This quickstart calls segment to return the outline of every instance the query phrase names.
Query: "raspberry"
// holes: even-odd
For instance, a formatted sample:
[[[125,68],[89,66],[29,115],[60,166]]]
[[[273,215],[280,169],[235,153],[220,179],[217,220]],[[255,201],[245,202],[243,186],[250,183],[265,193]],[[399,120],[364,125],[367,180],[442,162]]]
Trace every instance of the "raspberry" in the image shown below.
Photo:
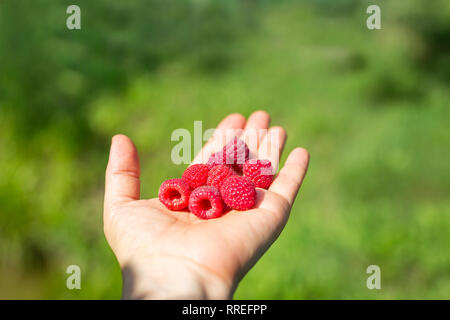
[[[223,201],[218,190],[214,187],[210,186],[203,186],[195,189],[191,194],[189,201],[189,210],[198,217],[202,219],[210,219],[220,217],[223,211],[224,205]]]
[[[268,160],[251,159],[246,161],[243,167],[243,174],[247,177],[252,180],[256,187],[268,189],[271,184],[273,180],[272,166],[270,161]]]
[[[182,177],[183,180],[188,183],[191,188],[194,189],[198,187],[202,186],[206,184],[210,167],[208,165],[202,164],[193,164],[186,169],[183,174]]]
[[[233,169],[225,165],[216,165],[209,171],[207,183],[208,186],[212,186],[218,189],[219,191],[225,179],[232,175],[236,174]]]
[[[254,183],[247,177],[234,175],[227,178],[222,185],[220,191],[224,202],[229,206],[234,209],[241,210],[245,210],[253,208],[256,202],[256,191]]]
[[[232,164],[232,158],[229,159],[228,162],[224,152],[223,151],[219,151],[211,155],[206,164],[210,166],[210,168],[211,168],[218,165],[225,165],[229,167],[234,170],[236,165]],[[238,170],[240,169],[238,168],[237,168]]]
[[[211,155],[206,164],[212,167],[217,166],[215,165],[225,164],[223,151],[219,151]]]
[[[242,140],[236,137],[223,147],[223,151],[226,164],[232,164],[234,169],[238,172],[242,172],[244,162],[249,159],[249,149],[246,143]]]
[[[189,199],[191,192],[189,185],[181,179],[170,179],[163,182],[160,187],[158,195],[159,199],[168,209],[178,211],[184,209],[188,207]]]
[[[230,207],[224,202],[223,214],[227,213],[233,209]]]

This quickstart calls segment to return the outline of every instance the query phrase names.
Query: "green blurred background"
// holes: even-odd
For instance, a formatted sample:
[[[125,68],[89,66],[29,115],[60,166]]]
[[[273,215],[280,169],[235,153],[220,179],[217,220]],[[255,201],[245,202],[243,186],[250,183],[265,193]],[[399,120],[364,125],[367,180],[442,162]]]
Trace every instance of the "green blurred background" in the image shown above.
[[[450,2],[413,0],[377,1],[345,0],[276,1],[242,0],[95,0],[0,0],[0,298],[113,299],[121,297],[121,276],[119,267],[104,238],[102,226],[103,178],[112,134],[125,133],[136,142],[142,161],[142,197],[154,197],[162,180],[182,174],[184,167],[170,164],[171,132],[180,127],[192,130],[194,120],[204,120],[203,128],[213,128],[227,113],[240,112],[246,116],[258,109],[268,110],[275,124],[286,127],[289,136],[286,149],[301,145],[311,152],[310,169],[287,226],[278,240],[243,280],[234,297],[240,299],[325,299],[450,298],[450,132],[449,128],[450,36]],[[70,32],[66,27],[66,8],[70,3],[81,6],[82,30]],[[72,264],[82,267],[81,291],[66,289],[66,267]],[[381,6],[382,30],[368,30],[366,9],[371,3]],[[366,289],[366,268],[373,263],[381,267],[381,290]]]

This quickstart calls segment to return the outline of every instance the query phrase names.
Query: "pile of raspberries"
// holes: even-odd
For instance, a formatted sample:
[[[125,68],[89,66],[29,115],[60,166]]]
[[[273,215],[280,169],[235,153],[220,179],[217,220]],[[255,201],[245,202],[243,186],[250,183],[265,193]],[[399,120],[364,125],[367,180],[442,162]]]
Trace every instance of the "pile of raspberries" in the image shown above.
[[[247,210],[253,208],[256,202],[256,187],[268,189],[273,180],[272,164],[269,160],[249,159],[249,149],[245,142],[236,137],[224,146],[222,150],[213,154],[205,164],[194,164],[188,167],[182,175],[181,179],[170,179],[163,182],[160,187],[158,195],[160,201],[170,210],[179,211],[187,209],[201,219],[207,219],[218,218],[231,209],[240,210]]]

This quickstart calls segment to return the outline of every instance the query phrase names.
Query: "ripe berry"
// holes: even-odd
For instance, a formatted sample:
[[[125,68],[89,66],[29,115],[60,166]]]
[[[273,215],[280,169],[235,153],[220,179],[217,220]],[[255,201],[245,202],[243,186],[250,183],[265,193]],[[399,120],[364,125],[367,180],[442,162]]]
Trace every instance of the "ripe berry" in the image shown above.
[[[210,219],[219,217],[222,215],[224,204],[219,192],[215,187],[207,186],[203,186],[195,189],[191,194],[189,200],[189,210],[198,217],[202,219]]]
[[[243,167],[243,174],[254,182],[255,186],[261,188],[268,189],[271,184],[273,180],[273,175],[271,162],[268,160],[251,159],[246,161]]]
[[[253,208],[256,202],[256,191],[254,183],[247,177],[234,175],[227,178],[222,185],[220,192],[222,196],[223,201],[229,206],[234,209],[241,210],[245,210]]]
[[[178,211],[184,209],[188,207],[189,199],[191,192],[189,185],[181,179],[170,179],[163,182],[160,186],[158,195],[159,199],[168,209]]]
[[[217,165],[221,165],[225,164],[225,160],[223,151],[219,151],[211,155],[206,164],[210,166],[211,167],[213,167]]]
[[[211,168],[218,165],[224,165],[232,169],[237,173],[240,169],[237,165],[233,164],[233,158],[231,157],[227,160],[226,154],[225,154],[223,150],[221,150],[211,155],[206,164]]]
[[[234,169],[238,172],[242,172],[243,165],[245,161],[249,159],[249,149],[246,143],[242,140],[237,137],[233,137],[235,138],[223,147],[224,158],[226,164],[232,164]]]
[[[219,191],[225,179],[232,175],[236,174],[233,169],[225,165],[217,165],[212,168],[211,168],[209,172],[207,181],[207,185],[212,186],[218,189]]]
[[[210,168],[208,165],[202,164],[194,164],[190,166],[183,172],[182,179],[189,184],[189,186],[193,189],[204,185],[207,183],[208,173]]]

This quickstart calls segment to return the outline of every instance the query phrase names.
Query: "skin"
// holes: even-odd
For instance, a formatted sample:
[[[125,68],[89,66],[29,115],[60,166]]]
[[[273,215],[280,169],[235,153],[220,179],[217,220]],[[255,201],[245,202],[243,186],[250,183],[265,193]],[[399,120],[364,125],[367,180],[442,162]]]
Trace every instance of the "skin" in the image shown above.
[[[171,212],[156,199],[140,199],[140,168],[138,154],[135,146],[129,138],[123,135],[115,135],[112,140],[109,160],[106,173],[104,208],[104,231],[108,242],[115,254],[122,269],[124,299],[230,299],[241,279],[276,239],[286,224],[290,211],[308,167],[309,155],[304,148],[296,148],[291,151],[283,167],[268,190],[257,189],[257,204],[255,208],[244,212],[232,211],[217,219],[202,220],[188,212]],[[235,134],[244,137],[256,129],[269,129],[270,116],[265,111],[257,111],[246,120],[241,114],[230,114],[218,125],[217,130],[236,129]],[[285,129],[278,127],[272,127],[264,134],[259,136],[256,147],[260,157],[269,158],[276,167],[286,139]],[[219,138],[214,135],[203,148],[203,152],[211,155]],[[268,151],[270,143],[266,143],[273,136],[278,137],[278,152]],[[199,163],[199,155],[193,161]]]

